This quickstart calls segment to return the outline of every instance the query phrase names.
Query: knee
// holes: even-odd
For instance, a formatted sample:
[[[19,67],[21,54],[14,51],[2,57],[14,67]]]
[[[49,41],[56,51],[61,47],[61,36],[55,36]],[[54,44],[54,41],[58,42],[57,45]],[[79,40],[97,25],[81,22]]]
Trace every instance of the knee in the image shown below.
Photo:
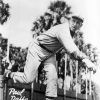
[[[30,80],[32,79],[27,78],[26,83],[28,84],[33,82],[33,80]]]
[[[29,76],[24,74],[25,79],[24,77],[25,83],[28,83],[26,84],[31,83],[33,82],[33,78],[32,78]]]
[[[12,77],[15,83],[17,82],[24,83],[32,83],[33,81],[33,79],[24,73],[18,72],[13,72],[12,75],[13,73],[13,77]]]

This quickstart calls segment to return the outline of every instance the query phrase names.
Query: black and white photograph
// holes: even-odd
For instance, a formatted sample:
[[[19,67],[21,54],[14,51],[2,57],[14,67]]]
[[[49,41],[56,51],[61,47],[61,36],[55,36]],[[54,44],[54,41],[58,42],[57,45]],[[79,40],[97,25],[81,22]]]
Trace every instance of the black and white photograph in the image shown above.
[[[0,100],[100,100],[100,52],[100,10],[100,0],[0,0]]]

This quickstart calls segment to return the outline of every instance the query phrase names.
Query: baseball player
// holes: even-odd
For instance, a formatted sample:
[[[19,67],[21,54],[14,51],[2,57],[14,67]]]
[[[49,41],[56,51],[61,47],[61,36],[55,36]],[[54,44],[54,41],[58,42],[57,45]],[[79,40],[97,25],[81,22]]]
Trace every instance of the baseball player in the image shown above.
[[[28,50],[27,58],[26,60],[26,64],[24,68],[24,72],[6,72],[5,75],[13,79],[16,84],[16,82],[25,83],[29,83],[33,82],[36,76],[37,71],[39,66],[41,63],[41,62],[45,61],[45,64],[48,64],[50,66],[52,65],[54,68],[55,64],[55,60],[51,61],[51,62],[49,61],[56,53],[58,51],[62,48],[64,48],[67,54],[73,55],[76,60],[80,60],[84,62],[88,67],[95,67],[93,63],[88,59],[86,55],[79,50],[73,41],[72,36],[73,31],[80,28],[82,25],[83,24],[78,22],[84,22],[83,21],[82,19],[75,16],[74,16],[68,20],[66,20],[66,22],[62,24],[57,25],[53,27],[44,33],[41,34],[34,39],[33,40],[30,44]],[[51,98],[49,99],[47,98],[46,100],[52,100],[55,98]],[[74,20],[76,19],[80,19],[81,20]],[[55,73],[55,78],[57,77]],[[51,86],[52,88],[52,83]],[[78,24],[76,23],[80,23]],[[52,73],[52,70],[51,71]]]

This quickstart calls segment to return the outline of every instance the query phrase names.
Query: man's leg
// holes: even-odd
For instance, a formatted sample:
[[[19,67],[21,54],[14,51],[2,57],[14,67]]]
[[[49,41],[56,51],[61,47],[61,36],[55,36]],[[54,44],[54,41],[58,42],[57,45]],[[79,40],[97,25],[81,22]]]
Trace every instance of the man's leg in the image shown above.
[[[33,82],[36,76],[37,71],[40,64],[41,63],[37,54],[34,50],[35,49],[34,46],[32,46],[30,45],[27,56],[25,68],[24,66],[24,72],[12,72],[12,77],[15,83],[16,82],[25,83],[29,83]]]
[[[56,56],[52,56],[51,58],[47,59],[44,63],[44,69],[46,73],[46,100],[54,100],[57,96],[57,75],[56,62]]]

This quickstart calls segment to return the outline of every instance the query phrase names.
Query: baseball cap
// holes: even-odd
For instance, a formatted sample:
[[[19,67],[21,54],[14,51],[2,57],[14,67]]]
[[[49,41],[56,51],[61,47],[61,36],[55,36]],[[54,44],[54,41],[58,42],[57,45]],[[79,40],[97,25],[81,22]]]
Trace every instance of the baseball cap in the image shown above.
[[[80,20],[82,22],[85,20],[80,16],[76,15],[72,15],[72,18]]]

